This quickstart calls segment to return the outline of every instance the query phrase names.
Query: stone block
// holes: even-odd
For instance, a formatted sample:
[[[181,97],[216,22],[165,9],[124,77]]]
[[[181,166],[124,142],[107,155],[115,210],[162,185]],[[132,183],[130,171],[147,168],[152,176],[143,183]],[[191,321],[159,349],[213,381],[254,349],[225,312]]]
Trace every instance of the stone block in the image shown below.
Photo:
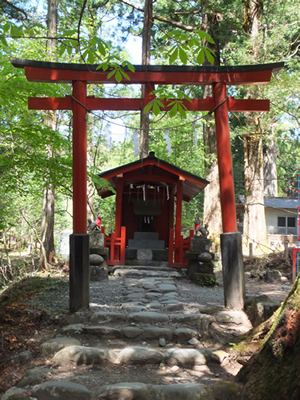
[[[209,252],[211,244],[211,242],[209,239],[202,237],[198,236],[200,237],[195,237],[191,239],[191,250],[192,252],[196,252],[199,254],[205,252]]]
[[[212,257],[210,253],[208,252],[202,252],[204,253],[200,253],[200,256],[199,254],[198,259],[200,262],[207,263],[211,261],[212,261]]]
[[[208,287],[215,286],[216,282],[216,278],[214,274],[200,273],[194,273],[193,277],[193,281],[198,284],[202,286],[206,286]]]
[[[90,247],[99,248],[104,248],[104,235],[102,232],[98,231],[93,231],[89,234],[90,236]]]
[[[128,260],[133,260],[137,258],[137,249],[133,249],[127,248],[125,250],[125,259]]]
[[[105,261],[106,259],[107,261],[109,254],[109,248],[106,247],[102,248],[90,247],[90,254],[97,254],[103,257]]]
[[[90,254],[89,259],[90,266],[91,265],[99,266],[102,265],[105,261],[101,255],[95,254]]]
[[[100,266],[91,265],[90,268],[90,281],[100,281],[108,279],[108,269],[104,267]]]
[[[150,261],[152,260],[152,250],[145,248],[144,249],[138,248],[137,253],[137,260],[141,260]]]

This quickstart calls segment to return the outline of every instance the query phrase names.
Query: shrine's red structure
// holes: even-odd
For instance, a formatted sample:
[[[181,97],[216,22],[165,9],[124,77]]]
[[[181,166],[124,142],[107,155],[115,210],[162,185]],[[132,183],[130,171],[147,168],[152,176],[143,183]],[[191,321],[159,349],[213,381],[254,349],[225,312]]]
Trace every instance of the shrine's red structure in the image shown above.
[[[68,83],[72,85],[72,94],[63,98],[29,98],[29,108],[37,110],[73,110],[73,229],[77,242],[77,249],[82,241],[82,251],[78,252],[76,258],[71,245],[71,255],[74,265],[74,274],[78,273],[78,279],[74,279],[74,286],[80,280],[86,282],[81,301],[78,293],[71,294],[77,302],[71,309],[76,309],[88,307],[88,300],[85,294],[88,278],[82,279],[88,275],[88,251],[85,237],[87,225],[87,192],[86,115],[89,110],[140,110],[153,99],[152,92],[156,85],[212,85],[213,97],[183,102],[189,111],[209,111],[215,114],[216,134],[223,230],[223,245],[221,235],[221,247],[226,252],[222,255],[224,276],[232,274],[225,271],[224,264],[232,265],[237,264],[239,272],[232,273],[237,276],[242,274],[241,261],[234,259],[234,253],[241,253],[241,249],[237,251],[236,247],[241,247],[240,239],[237,238],[237,227],[230,141],[229,122],[228,112],[237,111],[260,112],[269,110],[269,100],[244,100],[236,99],[227,96],[227,86],[267,84],[271,78],[272,72],[280,70],[285,63],[276,63],[259,65],[233,66],[204,66],[200,67],[188,66],[135,66],[135,72],[126,71],[131,80],[122,79],[121,84],[145,84],[147,88],[145,98],[116,99],[102,98],[87,95],[87,84],[109,84],[116,83],[113,77],[107,78],[110,71],[97,70],[98,65],[55,63],[15,59],[11,61],[15,67],[24,68],[28,81],[35,82]],[[230,305],[231,301],[226,302],[226,290],[225,286],[229,285],[231,292],[235,292],[234,286],[242,286],[240,277],[236,283],[229,277],[227,282],[224,282],[225,304]],[[243,304],[242,298],[238,306]]]
[[[159,234],[159,239],[164,242],[164,248],[169,249],[168,260],[168,265],[174,267],[187,267],[187,262],[184,258],[184,250],[190,250],[190,239],[195,235],[192,229],[187,239],[181,234],[182,218],[182,201],[190,202],[209,182],[199,177],[156,157],[154,153],[150,152],[149,156],[141,160],[124,165],[102,173],[98,176],[108,181],[113,190],[98,188],[98,194],[103,198],[116,194],[115,230],[113,235],[105,236],[105,241],[110,250],[110,256],[107,264],[125,264],[125,248],[136,232],[155,232]]]

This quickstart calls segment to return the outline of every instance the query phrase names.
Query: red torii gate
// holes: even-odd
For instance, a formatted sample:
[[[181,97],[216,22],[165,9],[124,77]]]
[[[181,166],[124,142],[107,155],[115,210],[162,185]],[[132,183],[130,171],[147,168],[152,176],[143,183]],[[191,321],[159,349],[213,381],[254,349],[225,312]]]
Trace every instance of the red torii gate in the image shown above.
[[[215,116],[222,216],[223,232],[221,236],[221,245],[224,283],[225,305],[237,308],[244,308],[244,285],[241,238],[237,228],[228,112],[233,111],[269,111],[269,100],[239,100],[226,96],[226,85],[251,85],[266,84],[270,81],[272,73],[281,69],[285,63],[238,66],[135,66],[135,72],[126,71],[131,81],[122,78],[121,84],[146,84],[147,88],[145,98],[97,98],[87,95],[87,84],[116,84],[114,78],[107,79],[108,71],[97,70],[97,65],[55,63],[16,59],[11,62],[15,67],[24,68],[28,80],[33,82],[72,83],[72,95],[61,98],[29,98],[29,109],[42,110],[73,110],[73,234],[70,238],[70,310],[74,311],[89,307],[89,240],[86,232],[87,222],[87,160],[86,113],[90,110],[140,110],[154,98],[151,94],[157,84],[172,85],[213,85],[213,96],[202,99],[182,100],[189,111],[213,111]]]

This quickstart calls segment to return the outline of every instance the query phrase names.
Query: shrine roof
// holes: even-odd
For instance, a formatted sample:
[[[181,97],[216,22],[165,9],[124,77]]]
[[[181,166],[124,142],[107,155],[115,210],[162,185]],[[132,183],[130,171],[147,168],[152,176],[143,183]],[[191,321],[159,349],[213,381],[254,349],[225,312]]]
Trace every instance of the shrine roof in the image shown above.
[[[134,65],[135,72],[131,72],[125,67],[124,69],[128,74],[130,81],[123,78],[122,83],[130,84],[151,82],[155,84],[186,84],[203,85],[210,84],[214,82],[223,82],[230,85],[241,85],[269,83],[272,72],[280,70],[284,66],[283,62],[252,65],[234,65],[218,66],[214,65],[202,66],[151,65]],[[98,64],[84,64],[66,63],[48,62],[13,58],[11,61],[14,66],[18,68],[24,68],[28,80],[39,82],[61,82],[70,83],[74,80],[84,80],[88,83],[116,83],[114,77],[107,79],[107,75],[111,70],[104,71],[100,69]]]
[[[122,179],[124,187],[132,185],[141,185],[145,184],[154,186],[167,185],[176,187],[180,179],[183,183],[183,200],[188,202],[191,200],[209,184],[209,181],[202,178],[169,163],[156,157],[155,156],[154,152],[150,152],[148,157],[138,160],[104,172],[100,173],[99,177],[107,180],[113,189],[117,190],[117,178]],[[98,193],[103,199],[116,193],[106,188],[98,188]]]

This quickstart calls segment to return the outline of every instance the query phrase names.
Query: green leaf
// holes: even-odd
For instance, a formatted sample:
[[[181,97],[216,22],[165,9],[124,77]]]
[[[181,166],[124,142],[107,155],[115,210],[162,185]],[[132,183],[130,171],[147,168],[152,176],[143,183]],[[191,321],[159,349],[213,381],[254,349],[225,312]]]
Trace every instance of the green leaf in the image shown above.
[[[89,50],[87,59],[88,63],[93,64],[94,64],[95,60],[94,50],[93,52],[93,50]]]
[[[151,101],[145,106],[143,110],[143,114],[147,114],[152,109],[154,101],[153,100]]]
[[[154,102],[153,105],[153,112],[155,116],[159,115],[160,111],[161,111],[159,106],[158,103],[159,102]]]
[[[192,101],[190,97],[183,92],[179,90],[177,93],[177,94],[180,99],[184,99],[183,98],[192,103]]]
[[[135,68],[134,67],[131,63],[127,61],[127,66],[130,71],[134,73],[135,72]]]
[[[128,80],[130,80],[130,79],[127,73],[126,74],[124,70],[122,70],[120,71],[123,76],[124,77]]]
[[[199,36],[201,39],[205,39],[206,40],[210,43],[214,44],[215,43],[211,36],[205,32],[200,30],[195,32],[199,35]]]
[[[120,71],[118,70],[115,75],[115,78],[118,83],[120,83],[122,79],[122,75]]]
[[[186,111],[183,106],[184,105],[178,104],[178,111],[181,116],[181,117],[185,119],[186,117]]]
[[[200,65],[202,65],[204,63],[205,59],[204,51],[202,48],[198,55],[196,59],[197,63]]]
[[[61,56],[63,55],[66,49],[66,46],[62,43],[61,43],[58,48],[58,55]]]
[[[2,41],[3,46],[7,47],[8,44],[7,43],[6,39],[2,37],[0,37],[1,43]]]
[[[175,103],[169,112],[169,116],[172,118],[177,114],[178,106],[177,102],[175,102]]]
[[[210,50],[206,48],[204,49],[205,53],[206,56],[208,61],[212,64],[214,64],[214,58]]]
[[[169,64],[173,64],[177,58],[178,56],[178,48],[175,48],[174,52],[170,55],[169,60]]]
[[[114,69],[108,73],[107,78],[108,79],[112,77],[116,72],[116,69]]]
[[[186,65],[188,58],[186,53],[182,47],[180,47],[179,50],[179,55],[181,62],[185,65]]]
[[[99,43],[98,45],[98,49],[101,55],[105,57],[106,55],[106,50],[102,43]]]

